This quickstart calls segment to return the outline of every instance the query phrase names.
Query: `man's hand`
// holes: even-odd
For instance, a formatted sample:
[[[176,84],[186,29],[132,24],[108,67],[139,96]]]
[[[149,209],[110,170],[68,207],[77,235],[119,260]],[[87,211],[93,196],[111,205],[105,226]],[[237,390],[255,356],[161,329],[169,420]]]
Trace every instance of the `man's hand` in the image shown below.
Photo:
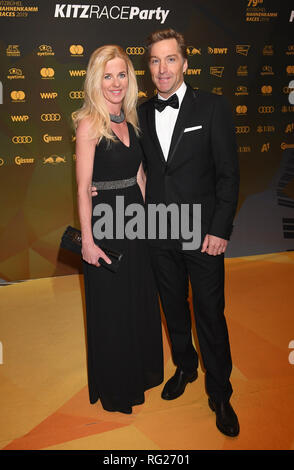
[[[91,196],[93,197],[98,195],[98,192],[95,186],[91,186]]]
[[[204,239],[202,247],[201,252],[206,252],[207,254],[215,256],[224,253],[227,247],[228,241],[224,239],[220,238],[216,236],[207,234]]]

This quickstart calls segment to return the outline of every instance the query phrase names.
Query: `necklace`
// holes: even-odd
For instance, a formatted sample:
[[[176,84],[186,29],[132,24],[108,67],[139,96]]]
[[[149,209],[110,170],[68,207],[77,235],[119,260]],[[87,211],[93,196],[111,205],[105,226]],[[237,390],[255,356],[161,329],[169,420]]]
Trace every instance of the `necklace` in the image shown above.
[[[118,116],[110,113],[110,120],[113,122],[118,123],[122,123],[124,121],[125,117],[123,110],[121,108],[120,114]]]

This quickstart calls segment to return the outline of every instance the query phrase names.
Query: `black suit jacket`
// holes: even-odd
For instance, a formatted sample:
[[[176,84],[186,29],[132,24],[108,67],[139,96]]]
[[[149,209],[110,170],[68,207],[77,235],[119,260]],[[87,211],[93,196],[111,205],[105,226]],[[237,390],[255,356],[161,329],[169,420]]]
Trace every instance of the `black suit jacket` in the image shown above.
[[[167,162],[165,159],[156,133],[155,118],[154,98],[143,103],[139,108],[139,120],[142,133],[141,142],[145,157],[144,166],[147,173],[146,196],[146,204],[172,203],[201,204],[202,241],[206,233],[229,240],[232,231],[233,221],[237,205],[239,185],[239,169],[235,129],[230,105],[224,96],[193,89],[188,85],[182,102],[174,129]],[[189,132],[183,132],[186,128],[203,126]]]

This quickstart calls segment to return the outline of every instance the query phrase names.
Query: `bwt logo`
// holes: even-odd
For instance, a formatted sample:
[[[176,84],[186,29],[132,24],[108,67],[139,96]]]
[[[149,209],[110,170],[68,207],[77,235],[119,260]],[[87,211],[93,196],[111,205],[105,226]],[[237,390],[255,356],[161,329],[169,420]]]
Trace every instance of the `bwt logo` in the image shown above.
[[[292,366],[293,364],[294,366],[294,340],[291,340],[288,347],[290,348],[288,349],[293,349],[293,351],[290,352],[289,357],[289,362]]]

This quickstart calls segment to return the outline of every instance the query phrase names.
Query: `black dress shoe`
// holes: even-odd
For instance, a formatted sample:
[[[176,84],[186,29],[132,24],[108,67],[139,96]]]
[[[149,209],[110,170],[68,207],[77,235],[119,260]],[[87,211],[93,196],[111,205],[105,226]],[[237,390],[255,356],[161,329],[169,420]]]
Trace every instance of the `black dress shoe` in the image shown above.
[[[231,437],[234,437],[238,435],[240,430],[237,416],[229,402],[229,401],[214,402],[210,397],[208,401],[210,409],[216,413],[216,425],[219,430],[224,434]]]
[[[162,392],[161,397],[166,400],[171,400],[175,399],[184,393],[187,384],[192,382],[196,380],[198,376],[197,370],[194,372],[189,374],[185,372],[179,368],[177,368],[174,376],[169,379],[165,385]]]
[[[121,408],[116,410],[116,411],[126,414],[132,414],[132,408],[131,406],[129,407]]]

